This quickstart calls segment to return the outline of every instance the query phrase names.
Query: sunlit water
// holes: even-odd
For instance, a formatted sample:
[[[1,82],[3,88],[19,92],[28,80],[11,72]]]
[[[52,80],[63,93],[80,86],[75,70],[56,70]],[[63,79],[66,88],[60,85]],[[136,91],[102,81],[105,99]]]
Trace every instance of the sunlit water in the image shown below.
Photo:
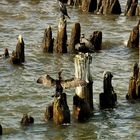
[[[49,0],[1,0],[0,3],[0,51],[1,55],[6,47],[8,47],[10,53],[14,50],[17,42],[17,38],[19,34],[22,34],[25,42],[25,46],[26,62],[21,66],[13,66],[6,61],[8,60],[0,59],[0,122],[4,129],[4,134],[0,139],[5,140],[5,139],[18,140],[44,140],[48,139],[55,140],[61,140],[65,139],[69,140],[90,139],[106,140],[111,139],[128,139],[132,140],[136,139],[140,139],[140,112],[139,114],[140,102],[135,102],[131,103],[126,100],[125,96],[128,90],[128,84],[134,62],[138,61],[138,50],[129,49],[126,46],[130,33],[133,28],[138,22],[139,17],[126,17],[122,15],[118,16],[105,16],[83,13],[75,7],[68,7],[68,11],[71,18],[67,20],[67,26],[68,38],[69,40],[72,25],[76,22],[80,22],[82,32],[87,36],[91,35],[93,31],[98,30],[102,31],[103,35],[103,49],[97,53],[94,53],[90,70],[93,78],[94,108],[94,114],[86,123],[79,123],[72,120],[69,126],[56,126],[51,122],[45,123],[43,119],[46,106],[52,101],[51,95],[54,93],[55,89],[42,86],[37,84],[36,81],[38,77],[46,73],[50,74],[52,77],[56,78],[58,71],[62,68],[64,69],[63,76],[66,79],[74,76],[74,54],[44,54],[40,46],[43,38],[44,30],[50,25],[52,26],[53,36],[56,37],[57,31],[58,21],[60,14],[57,0],[53,1]],[[117,94],[118,98],[118,104],[116,108],[111,110],[99,110],[99,95],[103,90],[103,75],[104,70],[110,70],[114,75],[112,83]],[[20,123],[23,113],[27,113],[34,117],[35,121],[34,125],[27,127],[21,127]],[[75,92],[74,89],[64,90],[67,93],[68,103],[72,113],[72,99]],[[126,2],[125,0],[120,0],[123,12]]]

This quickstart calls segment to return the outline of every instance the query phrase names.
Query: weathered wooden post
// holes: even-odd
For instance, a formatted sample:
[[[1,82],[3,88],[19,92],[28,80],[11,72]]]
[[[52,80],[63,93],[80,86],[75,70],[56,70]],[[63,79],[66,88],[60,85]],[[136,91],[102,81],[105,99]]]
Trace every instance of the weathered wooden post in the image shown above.
[[[97,0],[82,0],[82,7],[81,7],[83,12],[94,12],[97,8]]]
[[[72,28],[70,41],[69,46],[69,51],[70,53],[74,53],[75,51],[75,46],[77,43],[81,43],[80,42],[81,28],[80,23],[75,23]]]
[[[128,39],[127,47],[132,48],[138,48],[139,46],[139,31],[140,19],[137,25],[137,26],[134,27],[130,34],[129,41]]]
[[[121,14],[121,7],[119,1],[120,0],[99,0],[97,12],[100,14]]]
[[[104,92],[99,95],[100,104],[100,108],[103,109],[108,108],[112,108],[114,107],[117,100],[117,97],[116,92],[115,94],[111,81],[112,83],[112,79],[113,75],[112,76],[111,72],[107,71],[103,73],[104,80],[103,81],[103,86]]]
[[[52,37],[52,31],[51,26],[47,26],[49,27],[46,29],[45,28],[44,35],[42,43],[43,52],[48,52],[52,53],[53,51],[53,45],[54,39]]]
[[[23,116],[20,123],[22,124],[20,125],[29,125],[34,123],[34,118],[30,116],[27,115],[29,114],[23,114]]]
[[[139,96],[137,92],[136,93],[138,79],[139,69],[138,63],[135,63],[133,67],[133,75],[130,77],[129,84],[128,92],[126,96],[126,99],[135,99],[140,98],[140,94]]]
[[[0,123],[0,134],[1,136],[3,132],[2,128],[2,125]]]
[[[10,62],[14,64],[20,64],[24,62],[25,62],[25,58],[24,47],[24,43],[23,38],[20,34],[18,37],[18,41],[16,46],[16,50],[14,51],[13,52],[11,58],[10,57]]]
[[[90,37],[90,41],[94,46],[95,51],[96,50],[100,50],[102,46],[101,47],[102,43],[102,32],[100,31],[94,31],[92,35]]]
[[[67,25],[67,20],[66,22],[65,16],[62,16],[60,19],[58,27],[58,31],[57,36],[56,45],[55,52],[58,53],[67,53],[67,33],[66,29]]]
[[[92,61],[92,56],[90,54],[86,53],[87,54],[81,53],[77,55],[76,55],[74,59],[75,63],[75,77],[86,81],[88,83],[87,86],[83,87],[79,86],[80,87],[76,87],[76,93],[74,97],[73,98],[73,114],[74,118],[80,121],[82,121],[90,117],[91,113],[93,109],[93,86],[92,88],[93,83],[92,78],[90,72],[90,65]]]
[[[125,15],[130,16],[135,16],[135,15],[139,16],[140,15],[139,11],[140,13],[139,9],[140,10],[139,8],[138,1],[139,0],[127,0],[127,2],[125,10]]]
[[[53,110],[53,120],[56,125],[60,125],[66,123],[70,123],[70,112],[69,108],[67,104],[67,98],[65,93],[61,93],[60,96],[56,96],[54,97]]]

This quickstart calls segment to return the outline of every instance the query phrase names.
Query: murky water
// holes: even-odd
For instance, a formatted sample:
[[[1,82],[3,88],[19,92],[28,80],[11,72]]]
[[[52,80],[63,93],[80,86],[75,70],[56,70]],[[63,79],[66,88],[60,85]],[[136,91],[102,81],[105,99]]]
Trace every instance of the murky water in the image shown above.
[[[93,31],[98,30],[102,31],[103,35],[103,49],[98,53],[94,53],[91,66],[91,73],[93,77],[94,85],[93,83],[94,101],[94,115],[88,122],[84,123],[71,122],[70,126],[56,126],[50,121],[47,125],[43,120],[45,108],[52,100],[51,96],[55,89],[45,87],[36,83],[37,78],[41,75],[47,73],[55,78],[57,76],[57,72],[62,68],[64,69],[63,74],[64,78],[70,78],[74,76],[74,63],[73,61],[74,55],[66,54],[61,55],[51,54],[44,54],[40,46],[42,41],[45,28],[49,25],[52,25],[53,36],[56,37],[58,21],[60,14],[57,1],[45,0],[0,0],[0,52],[3,53],[5,47],[7,47],[11,53],[15,48],[18,34],[22,34],[26,45],[25,51],[26,57],[26,61],[23,66],[16,66],[10,65],[6,60],[0,59],[0,122],[4,129],[4,135],[0,139],[5,140],[5,139],[18,140],[28,140],[32,139],[37,140],[44,140],[48,139],[55,140],[61,140],[65,139],[69,140],[90,139],[106,140],[111,139],[128,139],[132,140],[136,139],[140,139],[140,112],[139,114],[140,103],[136,102],[130,103],[124,98],[128,90],[128,84],[132,69],[132,66],[134,62],[138,61],[138,50],[126,48],[125,44],[129,37],[130,32],[138,22],[139,18],[137,17],[126,17],[122,15],[118,16],[103,16],[83,13],[74,7],[68,7],[68,11],[71,18],[67,24],[68,38],[70,38],[71,26],[76,22],[80,22],[82,31],[87,36],[91,35]],[[118,97],[118,107],[112,110],[101,111],[99,108],[99,95],[103,90],[103,81],[102,74],[104,70],[110,70],[113,74],[113,85]],[[35,118],[35,125],[28,127],[21,127],[20,123],[23,113],[27,113]],[[65,90],[68,97],[68,104],[72,113],[72,100],[75,90],[73,89]],[[126,0],[120,0],[123,11],[126,3]]]

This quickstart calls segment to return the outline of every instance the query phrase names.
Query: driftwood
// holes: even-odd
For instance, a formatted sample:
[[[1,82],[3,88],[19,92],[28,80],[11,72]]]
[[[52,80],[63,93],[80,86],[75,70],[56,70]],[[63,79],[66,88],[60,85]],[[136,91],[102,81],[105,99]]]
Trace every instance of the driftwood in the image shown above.
[[[72,28],[71,35],[70,43],[69,44],[69,51],[70,53],[74,53],[76,50],[75,49],[75,45],[78,43],[80,43],[81,27],[79,23],[75,23]]]
[[[139,33],[140,19],[137,25],[138,26],[135,26],[130,34],[129,41],[128,39],[127,47],[132,48],[138,48],[139,46]]]
[[[57,37],[56,44],[55,52],[58,53],[67,53],[67,31],[66,30],[67,24],[66,20],[64,16],[63,15],[60,19],[58,27]]]
[[[129,81],[129,85],[128,92],[126,96],[126,99],[140,99],[140,76],[138,63],[135,63],[133,67],[133,75],[131,77]]]
[[[97,8],[97,0],[82,0],[82,7],[81,7],[83,12],[94,12]]]
[[[43,52],[48,52],[52,53],[53,51],[53,45],[54,39],[52,37],[52,30],[50,25],[46,30],[45,28],[43,40],[42,44]]]
[[[20,123],[22,124],[20,125],[29,125],[34,123],[34,118],[30,116],[29,116],[26,114],[24,114],[22,118]]]
[[[24,62],[25,62],[25,58],[24,47],[24,43],[23,39],[21,35],[18,36],[18,41],[16,46],[16,50],[12,52],[12,56],[10,58],[10,62],[14,64],[20,64]]]
[[[119,1],[120,0],[99,0],[97,12],[99,14],[121,14],[121,7]]]
[[[87,53],[88,54],[84,54],[82,53],[75,56],[75,77],[84,80],[88,83],[87,86],[81,87],[82,86],[76,87],[76,93],[74,97],[73,98],[73,117],[78,120],[81,121],[82,121],[86,119],[90,116],[93,109],[93,91],[92,86],[93,82],[90,73],[90,66],[92,59],[91,55]]]
[[[100,99],[99,97],[100,101],[100,108],[104,108],[102,109],[107,108],[113,108],[115,105],[117,100],[117,96],[116,93],[115,93],[111,82],[112,80],[113,74],[112,76],[111,72],[107,71],[108,72],[104,72],[103,76],[104,76],[103,84],[104,92],[100,94]]]
[[[128,16],[140,16],[140,5],[138,5],[138,0],[127,0],[127,2],[125,10],[125,15]]]

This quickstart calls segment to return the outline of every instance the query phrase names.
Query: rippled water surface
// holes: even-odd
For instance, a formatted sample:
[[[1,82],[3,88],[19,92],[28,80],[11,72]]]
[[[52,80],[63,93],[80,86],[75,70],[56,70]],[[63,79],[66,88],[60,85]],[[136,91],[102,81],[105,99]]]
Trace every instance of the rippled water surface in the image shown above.
[[[98,30],[102,31],[103,35],[103,48],[99,53],[94,53],[91,66],[91,73],[93,78],[94,108],[94,115],[86,123],[79,123],[71,121],[71,124],[67,126],[56,126],[51,122],[46,124],[43,119],[46,106],[52,101],[51,95],[54,93],[55,89],[42,86],[37,84],[36,81],[39,76],[48,73],[54,78],[57,76],[57,72],[62,68],[64,69],[63,73],[64,79],[74,77],[74,64],[73,60],[74,56],[73,54],[44,54],[40,46],[42,42],[44,31],[50,24],[52,26],[53,36],[56,37],[57,31],[58,21],[60,14],[57,0],[52,1],[50,0],[0,0],[0,51],[1,55],[6,47],[8,47],[10,54],[15,48],[18,35],[22,33],[25,43],[26,62],[21,66],[13,66],[6,61],[8,60],[0,59],[0,122],[4,129],[4,135],[0,139],[5,140],[5,139],[18,140],[44,140],[48,139],[55,140],[61,140],[65,139],[69,140],[90,139],[106,140],[111,139],[128,139],[132,140],[136,139],[140,139],[140,103],[136,102],[130,103],[124,98],[128,90],[128,84],[134,62],[138,61],[138,50],[130,49],[126,47],[126,42],[128,41],[129,35],[134,26],[138,23],[138,17],[126,17],[122,15],[118,16],[108,15],[110,16],[105,16],[83,13],[75,7],[68,7],[68,11],[71,18],[67,20],[67,26],[68,38],[69,40],[72,25],[76,22],[80,22],[82,32],[87,36],[91,35],[93,31]],[[114,76],[112,82],[118,97],[118,105],[116,109],[101,111],[99,108],[99,95],[103,90],[103,81],[102,74],[106,70],[110,70]],[[36,123],[32,126],[26,127],[21,127],[19,123],[22,117],[23,113],[27,113],[34,117]],[[68,103],[72,113],[72,98],[75,92],[74,88],[64,91],[67,93]],[[123,12],[127,0],[120,0]]]

